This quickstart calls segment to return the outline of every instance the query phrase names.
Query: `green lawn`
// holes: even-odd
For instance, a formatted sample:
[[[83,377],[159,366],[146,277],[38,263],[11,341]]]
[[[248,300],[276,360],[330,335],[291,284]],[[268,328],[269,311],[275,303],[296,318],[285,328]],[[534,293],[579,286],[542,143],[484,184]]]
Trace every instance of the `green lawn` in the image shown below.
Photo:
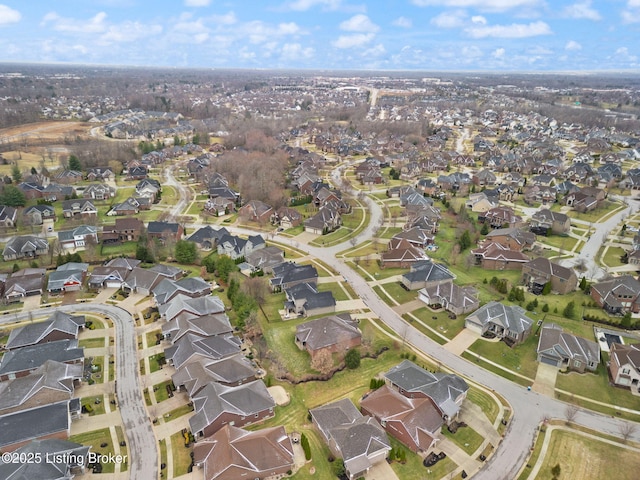
[[[552,235],[548,237],[541,236],[537,237],[540,242],[553,247],[558,248],[564,251],[571,251],[579,240],[569,236]]]
[[[625,253],[625,249],[618,247],[608,247],[605,254],[602,259],[603,264],[608,267],[615,267],[623,265],[621,258]]]
[[[431,311],[426,306],[412,312],[411,313],[426,324],[451,340],[460,333],[464,327],[466,315],[460,315],[455,319],[450,319],[447,312],[443,310],[436,312]],[[408,319],[407,317],[403,316],[403,318]]]
[[[407,303],[416,299],[418,295],[418,291],[408,291],[398,282],[393,282],[389,283],[385,283],[384,285],[376,286],[373,288],[377,295],[387,303],[392,306]]]
[[[173,420],[174,419],[187,414],[193,412],[193,407],[188,405],[183,405],[179,407],[170,411],[165,414],[165,418]]]
[[[154,396],[155,394],[156,403],[159,403],[169,398],[168,392],[166,387],[172,385],[172,380],[168,380],[161,383],[153,386]]]
[[[102,245],[101,250],[101,255],[105,257],[113,257],[120,256],[131,257],[135,257],[137,246],[137,242],[124,242],[118,245]]]
[[[582,374],[576,373],[559,373],[557,377],[556,384],[557,389],[564,390],[573,394],[596,400],[610,405],[614,405],[635,410],[640,410],[640,397],[634,396],[627,390],[612,387],[609,383],[608,374],[606,369],[603,365],[599,365],[596,373],[586,373]],[[597,406],[589,403],[584,403],[586,407],[595,409],[599,408]]]
[[[295,344],[294,339],[297,325],[305,322],[309,319],[303,318],[301,319],[294,319],[283,322],[276,323],[272,322],[267,329],[263,330],[263,333],[268,345],[273,351],[277,352],[281,362],[287,371],[296,376],[302,375],[313,372],[310,366],[311,358],[307,352],[299,349]]]
[[[160,328],[152,330],[146,333],[146,341],[147,347],[155,346],[158,340],[158,339],[157,335],[162,333]]]
[[[603,220],[616,210],[621,207],[620,203],[607,200],[604,200],[600,206],[594,210],[589,212],[581,213],[574,211],[569,211],[569,216],[583,221],[596,223],[597,222]]]
[[[440,461],[434,466],[427,468],[422,463],[423,458],[409,450],[394,438],[390,436],[391,444],[394,449],[403,448],[406,452],[406,463],[402,464],[396,461],[392,462],[391,466],[399,479],[406,480],[423,480],[448,478],[447,476],[457,468],[457,465],[448,457]]]
[[[120,455],[127,455],[127,460],[121,464],[120,471],[123,472],[128,469],[128,459],[130,458],[127,453],[129,448],[125,445],[126,446],[119,446],[120,450]],[[123,430],[121,426],[116,426],[115,428],[118,441],[119,444],[124,441],[126,444],[126,439]]]
[[[69,441],[87,446],[91,446],[91,452],[105,455],[114,454],[114,448],[110,433],[109,428],[103,428],[105,429],[96,430],[80,434],[70,436]],[[114,473],[115,469],[115,463],[106,463],[102,464],[103,469],[101,473]],[[104,448],[100,446],[105,443],[107,444]]]
[[[338,282],[333,282],[329,283],[321,283],[317,285],[318,290],[321,292],[327,291],[331,291],[335,300],[338,301],[343,301],[351,299],[347,295],[345,291]]]
[[[546,433],[546,427],[543,427],[538,435],[534,448],[529,457],[524,469],[520,475],[517,480],[528,480],[531,470],[538,460]]]
[[[503,342],[491,342],[481,339],[477,340],[469,349],[473,352],[508,369],[530,378],[532,382],[536,375],[538,365],[536,360],[537,352],[538,337],[532,334],[523,343],[511,348]]]
[[[398,268],[381,268],[376,260],[366,261],[366,260],[361,262],[359,268],[364,270],[370,275],[377,280],[387,278],[396,275],[400,275],[408,272],[408,269]],[[362,275],[362,272],[358,269],[357,271]],[[368,280],[371,278],[364,277]]]
[[[89,416],[101,415],[105,413],[104,400],[103,395],[96,395],[98,396],[87,397],[81,398],[81,405],[85,407],[90,406],[90,411]],[[100,402],[96,404],[96,401]]]
[[[104,369],[104,356],[97,356],[93,357],[92,364],[94,367],[92,370],[92,379],[97,383],[103,383],[105,374]]]
[[[471,428],[470,426],[458,428],[458,429],[454,435],[445,427],[442,428],[442,433],[445,438],[449,438],[451,440],[470,456],[480,447],[484,439],[481,435]]]
[[[551,434],[550,443],[539,474],[536,478],[541,480],[551,478],[551,469],[556,465],[560,466],[561,474],[559,478],[584,479],[600,479],[607,478],[612,475],[621,480],[634,480],[638,478],[638,455],[623,448],[580,435],[576,432],[569,432],[555,429]]]
[[[78,345],[79,347],[90,348],[101,348],[105,346],[105,337],[102,337],[98,338],[91,338],[83,339],[79,340]]]
[[[151,355],[149,358],[150,373],[152,373],[161,369],[160,359],[164,357],[164,353],[157,353],[159,354]]]
[[[266,296],[266,301],[262,308],[267,317],[269,322],[277,322],[281,321],[278,311],[283,309],[284,304],[286,297],[284,293],[273,293]]]
[[[171,442],[171,446],[173,458],[173,477],[177,477],[186,474],[191,463],[191,459],[190,454],[193,448],[189,447],[185,447],[184,437],[180,431],[170,436]]]
[[[492,424],[495,422],[500,411],[500,407],[490,395],[475,387],[471,387],[467,393],[467,399],[479,406]]]

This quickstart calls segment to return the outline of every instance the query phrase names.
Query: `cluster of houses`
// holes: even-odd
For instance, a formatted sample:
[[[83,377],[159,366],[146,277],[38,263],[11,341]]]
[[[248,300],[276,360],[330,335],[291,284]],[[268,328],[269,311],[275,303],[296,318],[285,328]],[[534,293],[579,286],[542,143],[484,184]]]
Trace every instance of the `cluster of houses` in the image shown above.
[[[360,402],[360,411],[350,399],[339,400],[310,410],[311,419],[334,455],[343,459],[346,472],[350,479],[362,477],[377,463],[385,460],[391,449],[389,434],[414,452],[424,453],[434,448],[440,438],[440,428],[458,419],[460,410],[469,388],[465,381],[456,375],[429,372],[410,361],[406,360],[383,374],[385,385],[365,395]]]
[[[35,322],[12,330],[3,348],[5,352],[0,361],[0,422],[3,427],[0,431],[0,449],[4,452],[23,452],[36,448],[55,449],[61,447],[88,452],[88,448],[66,442],[70,434],[72,420],[81,414],[80,398],[74,398],[74,391],[91,372],[91,366],[85,367],[84,349],[78,346],[78,334],[85,326],[85,317],[67,314],[61,311],[57,311],[44,321]],[[2,463],[0,467],[0,476],[4,471],[13,473],[2,478],[13,478],[14,471],[19,472],[26,467]],[[70,464],[63,468],[80,469],[86,465]],[[34,469],[29,478],[51,478],[37,476]],[[30,462],[15,462],[23,465]]]

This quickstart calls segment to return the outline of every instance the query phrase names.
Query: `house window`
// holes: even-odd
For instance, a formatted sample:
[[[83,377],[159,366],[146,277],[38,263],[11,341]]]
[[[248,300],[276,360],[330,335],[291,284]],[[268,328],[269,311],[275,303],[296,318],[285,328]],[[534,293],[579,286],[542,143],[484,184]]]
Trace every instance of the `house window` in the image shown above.
[[[627,374],[627,376],[630,372],[630,369],[626,368],[625,367],[622,371],[623,374]]]
[[[575,362],[574,360],[574,366],[578,368],[581,366],[581,362],[576,360]]]

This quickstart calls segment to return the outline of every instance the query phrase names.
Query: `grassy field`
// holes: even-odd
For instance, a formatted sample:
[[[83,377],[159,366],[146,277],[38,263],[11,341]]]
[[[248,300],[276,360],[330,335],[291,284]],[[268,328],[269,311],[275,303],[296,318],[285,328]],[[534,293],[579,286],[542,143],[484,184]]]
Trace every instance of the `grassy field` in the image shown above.
[[[398,268],[382,268],[379,266],[377,261],[373,260],[371,261],[365,261],[361,262],[358,270],[357,271],[368,280],[374,278],[377,280],[387,278],[395,275],[399,275],[408,272],[408,269]],[[370,276],[370,278],[363,274],[362,270],[366,271]]]
[[[154,396],[155,394],[156,403],[159,403],[169,398],[168,392],[166,387],[173,384],[171,380],[166,381],[161,383],[153,386]]]
[[[467,394],[467,399],[480,407],[491,423],[495,422],[500,411],[500,407],[493,399],[490,395],[479,389],[471,386]]]
[[[579,213],[575,211],[571,211],[570,214],[571,217],[588,222],[593,222],[595,223],[608,216],[616,210],[621,207],[620,203],[607,200],[604,200],[599,207],[592,211],[583,213]]]
[[[536,478],[541,480],[551,478],[551,469],[556,465],[560,466],[561,473],[560,478],[592,480],[607,478],[613,474],[619,480],[632,480],[638,478],[638,459],[637,454],[627,451],[623,448],[586,437],[575,432],[562,431],[552,430],[548,449],[540,472]]]
[[[558,248],[564,251],[571,251],[579,240],[572,237],[552,235],[553,236],[545,237],[541,236],[537,238],[540,242],[553,247]]]
[[[85,407],[90,406],[91,411],[88,416],[100,415],[105,413],[104,400],[103,395],[96,395],[98,396],[86,397],[81,399],[81,405]],[[96,401],[100,402],[96,404]]]
[[[316,286],[320,292],[327,291],[332,291],[335,301],[342,301],[350,299],[345,291],[338,282],[333,282],[329,283],[321,283]]]
[[[375,286],[374,289],[378,296],[388,304],[392,306],[409,302],[416,299],[418,295],[418,291],[408,291],[402,287],[401,283],[395,282],[387,283],[381,286]]]
[[[517,480],[527,480],[531,472],[531,470],[538,460],[546,433],[546,429],[544,427],[538,435],[534,448],[523,470],[519,476]]]
[[[625,253],[625,249],[618,247],[608,247],[605,254],[602,259],[602,263],[606,266],[611,267],[615,267],[623,265],[621,258]]]
[[[431,467],[427,468],[422,464],[422,457],[410,451],[399,442],[390,436],[391,444],[394,449],[403,448],[406,452],[406,463],[402,464],[395,461],[390,464],[399,479],[406,480],[415,480],[436,479],[449,478],[446,476],[456,469],[457,465],[448,457]]]

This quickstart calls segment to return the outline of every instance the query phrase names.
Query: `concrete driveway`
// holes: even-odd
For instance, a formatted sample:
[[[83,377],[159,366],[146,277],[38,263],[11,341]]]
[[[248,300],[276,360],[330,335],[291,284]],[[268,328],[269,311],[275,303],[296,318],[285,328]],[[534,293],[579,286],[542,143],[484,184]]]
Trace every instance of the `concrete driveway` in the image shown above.
[[[26,312],[36,311],[40,308],[41,296],[39,295],[30,296],[24,297],[23,310],[21,311]]]
[[[534,383],[532,386],[532,390],[545,395],[552,397],[554,396],[556,379],[558,372],[558,368],[554,366],[542,363],[539,363]]]
[[[386,461],[382,461],[371,467],[369,471],[365,476],[366,480],[398,480],[398,477],[395,473],[391,467]]]
[[[461,355],[465,351],[477,340],[482,337],[481,335],[465,327],[460,333],[444,346],[446,350],[457,355]]]

